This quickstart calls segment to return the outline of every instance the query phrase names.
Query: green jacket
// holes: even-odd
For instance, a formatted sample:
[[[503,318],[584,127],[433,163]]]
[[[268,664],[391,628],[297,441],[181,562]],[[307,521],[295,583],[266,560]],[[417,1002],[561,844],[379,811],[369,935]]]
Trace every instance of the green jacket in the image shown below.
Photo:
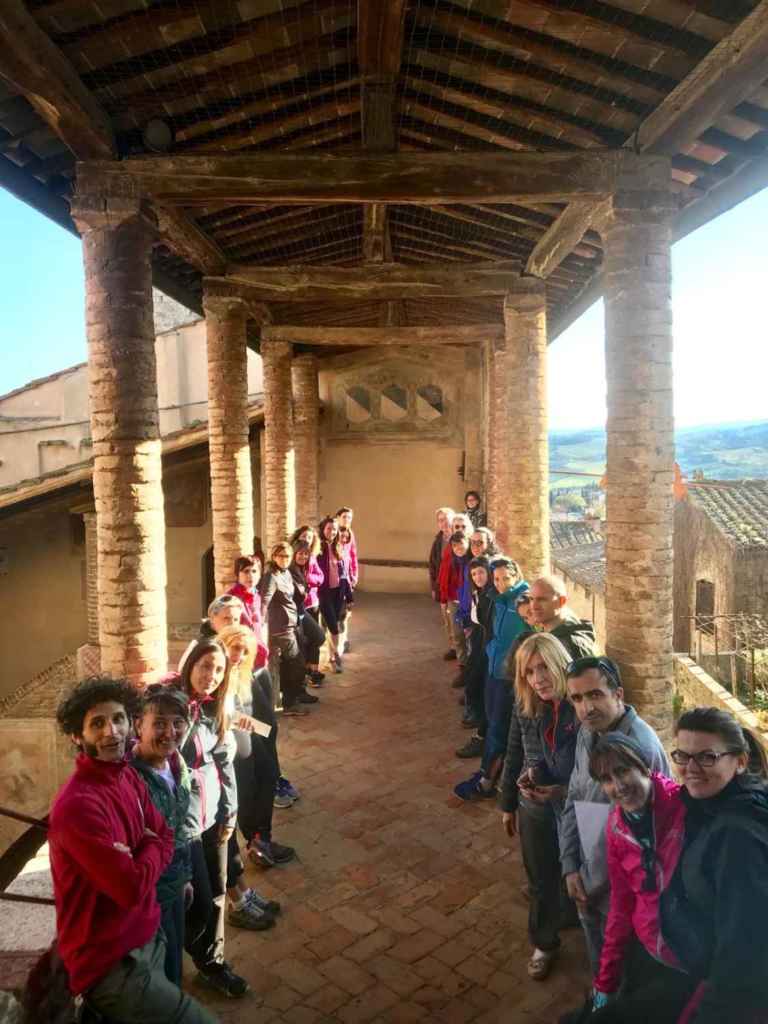
[[[190,840],[185,825],[190,799],[190,772],[184,760],[176,751],[168,760],[176,782],[176,792],[172,793],[165,781],[145,762],[136,756],[135,745],[129,752],[129,761],[147,785],[151,801],[161,813],[174,833],[175,846],[173,859],[157,882],[157,899],[161,906],[174,902],[182,892],[186,883],[191,879]]]

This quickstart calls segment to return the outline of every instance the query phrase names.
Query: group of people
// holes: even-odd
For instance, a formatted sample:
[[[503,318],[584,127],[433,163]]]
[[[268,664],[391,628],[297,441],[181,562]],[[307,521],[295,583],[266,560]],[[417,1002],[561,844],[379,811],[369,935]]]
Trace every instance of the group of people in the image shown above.
[[[599,651],[593,626],[568,610],[565,582],[551,575],[526,583],[515,560],[501,553],[481,511],[480,495],[470,490],[463,513],[440,507],[429,562],[431,594],[439,604],[448,646],[444,658],[459,665],[452,685],[461,691],[462,725],[474,734],[456,753],[461,758],[481,757],[480,770],[453,790],[462,801],[497,799],[506,836],[520,842],[529,906],[529,977],[544,982],[556,964],[563,928],[582,926],[593,982],[586,1002],[563,1015],[560,1024],[590,1021],[669,1024],[720,1024],[730,1020],[758,1024],[768,1022],[768,954],[763,932],[768,923],[768,764],[760,740],[725,711],[704,706],[685,711],[677,720],[670,758],[654,729],[626,702],[619,666]]]
[[[58,708],[58,723],[78,749],[74,772],[55,798],[49,819],[49,844],[57,919],[57,949],[72,994],[83,1004],[83,1020],[130,1024],[211,1024],[216,1018],[181,989],[183,953],[190,955],[202,983],[231,998],[246,995],[250,985],[225,959],[225,924],[261,932],[273,927],[282,907],[245,884],[243,855],[265,869],[293,861],[296,850],[273,839],[273,808],[289,808],[301,794],[282,773],[278,750],[278,715],[306,716],[327,676],[320,669],[320,648],[327,643],[330,668],[341,674],[344,654],[350,650],[349,627],[358,567],[352,508],[343,507],[314,526],[301,526],[289,540],[275,544],[263,569],[261,555],[242,555],[235,560],[233,585],[211,603],[197,638],[185,650],[176,669],[141,691],[123,680],[97,676],[80,682]],[[47,981],[29,986],[28,1020],[44,1020],[34,995],[52,987]],[[238,828],[245,842],[243,853],[236,837]],[[46,957],[39,971],[52,970]]]

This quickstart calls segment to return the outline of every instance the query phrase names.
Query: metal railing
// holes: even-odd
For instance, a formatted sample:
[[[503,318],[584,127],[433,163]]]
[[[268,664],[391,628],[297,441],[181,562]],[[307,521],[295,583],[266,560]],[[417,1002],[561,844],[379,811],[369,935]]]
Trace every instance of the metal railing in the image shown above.
[[[749,707],[760,710],[768,710],[768,619],[758,614],[739,613],[728,615],[696,615],[691,617],[691,646],[690,657]]]

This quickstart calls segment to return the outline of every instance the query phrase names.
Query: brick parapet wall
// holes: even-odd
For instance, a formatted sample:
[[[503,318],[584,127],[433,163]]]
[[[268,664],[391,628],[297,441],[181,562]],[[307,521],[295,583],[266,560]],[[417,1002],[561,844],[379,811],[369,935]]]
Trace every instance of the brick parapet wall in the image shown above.
[[[608,397],[606,494],[606,605],[608,654],[620,662],[629,698],[662,736],[669,736],[672,710],[672,639],[673,569],[672,526],[674,465],[670,248],[671,239],[668,197],[658,193],[628,192],[614,196],[612,211],[603,229],[607,387]]]
[[[212,520],[216,593],[222,594],[234,582],[234,562],[239,555],[252,553],[254,532],[253,491],[249,440],[246,326],[246,305],[239,299],[205,295],[204,302],[206,321],[208,387],[208,422]]]
[[[753,730],[760,739],[764,747],[768,750],[768,732],[763,730],[756,715],[740,701],[714,679],[688,655],[674,654],[673,661],[675,690],[685,709],[704,706],[714,706],[732,714],[741,725]]]

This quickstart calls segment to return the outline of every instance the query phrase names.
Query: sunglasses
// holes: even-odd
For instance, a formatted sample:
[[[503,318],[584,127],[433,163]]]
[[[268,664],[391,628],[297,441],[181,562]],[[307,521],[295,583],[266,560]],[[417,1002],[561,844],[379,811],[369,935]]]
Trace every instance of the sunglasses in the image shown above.
[[[724,756],[742,754],[742,750],[734,748],[723,752],[708,751],[704,751],[697,753],[691,753],[677,749],[670,753],[671,760],[677,765],[681,767],[686,767],[692,759],[700,768],[712,768]]]
[[[566,677],[568,678],[579,675],[590,669],[597,669],[608,675],[619,687],[621,683],[618,667],[612,660],[602,656],[586,656],[575,659],[566,666]]]

